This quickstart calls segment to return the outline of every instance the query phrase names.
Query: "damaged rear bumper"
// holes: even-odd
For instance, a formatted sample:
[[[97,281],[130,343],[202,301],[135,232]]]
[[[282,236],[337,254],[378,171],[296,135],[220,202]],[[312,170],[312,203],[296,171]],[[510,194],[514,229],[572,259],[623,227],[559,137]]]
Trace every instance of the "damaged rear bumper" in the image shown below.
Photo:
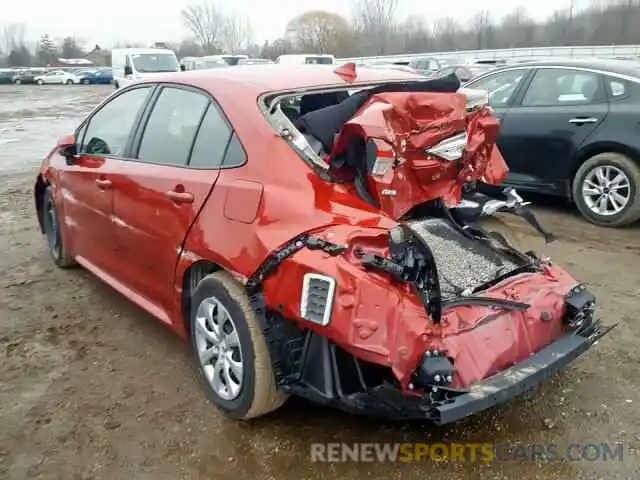
[[[469,391],[433,407],[433,421],[438,424],[444,424],[457,421],[491,407],[505,402],[531,389],[544,380],[561,370],[591,347],[597,340],[607,334],[615,325],[604,327],[598,323],[593,325],[589,335],[574,333],[568,334],[560,338],[528,359],[470,387]]]
[[[439,424],[451,423],[505,402],[525,392],[561,370],[583,353],[616,326],[604,326],[598,321],[584,322],[575,329],[559,338],[527,359],[463,390],[440,388],[435,392],[428,386],[422,394],[405,394],[394,379],[384,375],[379,377],[375,371],[381,367],[359,360],[326,338],[311,331],[302,332],[286,321],[281,321],[277,315],[266,315],[260,295],[254,295],[252,302],[261,319],[272,357],[279,388],[288,393],[297,395],[312,401],[353,413],[399,421],[427,420]],[[287,333],[282,327],[293,330]]]

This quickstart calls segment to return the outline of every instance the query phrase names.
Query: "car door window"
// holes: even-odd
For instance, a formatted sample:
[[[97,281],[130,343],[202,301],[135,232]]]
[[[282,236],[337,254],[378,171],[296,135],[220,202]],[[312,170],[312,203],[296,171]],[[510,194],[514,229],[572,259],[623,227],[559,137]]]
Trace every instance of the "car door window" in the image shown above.
[[[481,78],[476,81],[471,83],[469,87],[485,90],[489,93],[489,104],[494,107],[504,107],[510,102],[518,87],[529,71],[528,69],[516,69],[497,73]]]
[[[626,96],[627,92],[627,84],[624,80],[616,78],[611,77],[607,77],[606,82],[610,98],[615,99],[621,98]]]
[[[224,115],[215,103],[210,103],[197,134],[190,157],[189,166],[197,168],[220,168],[232,133],[232,130]]]
[[[169,87],[165,87],[161,92],[149,118],[142,137],[138,154],[138,159],[146,162],[170,165],[187,165],[201,119],[210,101],[204,94],[189,90]]]
[[[142,87],[129,90],[115,97],[103,106],[89,121],[84,138],[81,142],[79,152],[82,154],[120,156],[124,154],[128,139],[138,114],[150,91],[150,87]]]
[[[522,101],[522,106],[555,106],[578,105],[597,103],[603,98],[599,75],[595,73],[586,71],[566,69],[541,69],[536,72]]]

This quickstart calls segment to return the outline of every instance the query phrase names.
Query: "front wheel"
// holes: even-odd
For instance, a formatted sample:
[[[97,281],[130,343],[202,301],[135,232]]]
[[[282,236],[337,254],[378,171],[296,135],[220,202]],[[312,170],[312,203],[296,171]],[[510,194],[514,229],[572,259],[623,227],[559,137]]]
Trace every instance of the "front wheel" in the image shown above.
[[[573,199],[579,212],[589,221],[597,225],[609,227],[624,227],[640,219],[640,166],[627,156],[617,153],[608,152],[595,155],[587,160],[578,170],[574,178],[572,189]]]
[[[88,79],[84,79],[83,81],[82,79],[82,83],[85,85],[88,85],[90,83]]]
[[[244,420],[264,415],[280,407],[288,397],[278,390],[267,344],[259,321],[243,288],[227,272],[217,272],[206,277],[200,282],[191,297],[190,328],[192,349],[203,384],[211,401],[228,416]]]
[[[17,85],[19,85],[23,82],[22,81],[21,79],[17,79],[13,82]]]
[[[114,86],[116,90],[119,89],[119,84],[116,80],[116,82],[114,82]]]
[[[53,192],[51,187],[47,187],[44,193],[42,203],[42,211],[44,232],[46,237],[49,252],[56,266],[63,268],[67,268],[77,265],[71,254],[66,248],[61,229],[58,212],[53,196]]]
[[[68,85],[72,85],[74,83],[73,80],[69,79],[66,81],[67,86]]]

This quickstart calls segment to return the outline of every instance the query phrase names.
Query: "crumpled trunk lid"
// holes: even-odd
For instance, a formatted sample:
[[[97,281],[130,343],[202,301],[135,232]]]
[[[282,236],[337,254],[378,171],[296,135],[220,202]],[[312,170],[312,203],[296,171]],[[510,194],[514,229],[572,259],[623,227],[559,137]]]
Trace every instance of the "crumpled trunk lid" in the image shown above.
[[[450,206],[460,202],[463,183],[482,179],[485,183],[500,184],[506,177],[508,169],[496,145],[499,129],[499,122],[486,105],[468,112],[468,96],[462,93],[414,92],[382,92],[371,96],[349,121],[344,124],[337,138],[330,158],[335,159],[346,154],[355,142],[365,142],[367,157],[358,160],[364,167],[368,192],[381,209],[393,218],[398,219],[418,205],[441,198]],[[460,158],[449,160],[426,152],[446,140],[466,132],[466,147]],[[386,162],[389,168],[378,168]]]

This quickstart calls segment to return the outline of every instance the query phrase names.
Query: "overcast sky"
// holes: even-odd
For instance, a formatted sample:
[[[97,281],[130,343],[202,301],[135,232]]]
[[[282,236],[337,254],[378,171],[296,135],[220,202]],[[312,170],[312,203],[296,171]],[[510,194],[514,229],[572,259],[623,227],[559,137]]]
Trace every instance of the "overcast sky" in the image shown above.
[[[192,0],[171,0],[165,3],[155,0],[105,0],[98,2],[83,0],[4,0],[0,15],[0,22],[18,22],[26,24],[29,40],[33,40],[45,32],[54,37],[73,35],[85,41],[87,45],[96,43],[108,48],[116,41],[148,42],[180,40],[188,34],[181,21],[180,10]],[[350,13],[350,0],[234,0],[233,2],[218,0],[225,10],[248,16],[252,24],[256,43],[261,43],[266,39],[271,40],[283,35],[287,22],[296,15],[310,9],[325,9],[348,17]],[[556,9],[569,5],[570,0],[540,0],[536,2],[516,0],[454,0],[450,1],[400,0],[399,17],[403,18],[409,15],[423,15],[427,20],[450,15],[462,22],[467,22],[474,12],[480,8],[489,9],[495,21],[519,5],[525,6],[529,14],[537,20],[543,19]],[[577,0],[581,3],[589,0]]]

